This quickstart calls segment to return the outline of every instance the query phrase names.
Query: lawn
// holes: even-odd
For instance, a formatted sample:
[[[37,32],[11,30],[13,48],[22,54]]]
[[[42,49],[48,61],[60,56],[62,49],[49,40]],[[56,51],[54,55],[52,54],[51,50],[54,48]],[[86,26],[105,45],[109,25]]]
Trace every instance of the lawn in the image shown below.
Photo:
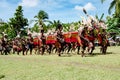
[[[95,55],[92,56],[82,57],[80,55],[76,55],[75,53],[70,56],[64,55],[63,57],[59,57],[56,55],[49,55],[47,54],[42,56],[40,55],[29,55],[25,56],[21,55],[10,55],[4,56],[6,55],[0,55],[0,80],[120,80],[120,47],[109,47],[107,52],[109,53],[105,55],[101,55],[99,52],[99,48],[96,48],[96,50],[94,52]]]

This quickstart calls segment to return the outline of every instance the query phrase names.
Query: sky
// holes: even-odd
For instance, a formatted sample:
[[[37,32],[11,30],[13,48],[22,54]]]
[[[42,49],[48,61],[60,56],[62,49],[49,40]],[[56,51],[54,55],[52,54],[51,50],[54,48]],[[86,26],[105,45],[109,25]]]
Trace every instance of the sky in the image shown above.
[[[108,14],[108,10],[110,3],[113,0],[107,0],[102,4],[100,0],[0,0],[0,18],[7,22],[8,21],[10,20],[8,19],[14,17],[14,14],[16,9],[18,5],[22,5],[23,7],[23,11],[24,9],[23,13],[25,18],[28,18],[28,20],[33,20],[35,15],[40,11],[38,10],[43,10],[48,13],[49,17],[49,20],[53,21],[54,20],[59,20],[63,23],[67,23],[74,22],[81,20],[81,16],[87,16],[83,13],[82,9],[85,8],[87,11],[89,15],[91,15],[95,16],[96,14],[100,17],[103,12],[105,14],[104,18],[105,20],[105,18]]]

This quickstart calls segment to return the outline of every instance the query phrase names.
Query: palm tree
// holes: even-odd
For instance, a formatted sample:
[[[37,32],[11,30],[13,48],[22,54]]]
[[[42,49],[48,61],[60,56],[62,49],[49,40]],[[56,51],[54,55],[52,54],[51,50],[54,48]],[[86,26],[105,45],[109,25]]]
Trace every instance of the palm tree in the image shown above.
[[[40,10],[36,16],[34,18],[38,19],[34,21],[37,23],[35,24],[39,24],[37,25],[41,26],[42,29],[45,21],[46,22],[48,18],[49,18],[47,13],[45,11],[41,10]]]
[[[1,19],[0,20],[0,32],[6,32],[7,27],[8,29],[8,24]]]
[[[39,31],[39,26],[37,24],[33,24],[35,25],[31,28],[32,33],[33,31],[38,33]]]
[[[0,17],[0,25],[4,24],[4,22]]]
[[[108,13],[111,14],[111,10],[115,7],[115,13],[116,17],[120,17],[120,0],[113,0],[110,5],[109,10],[108,8]],[[107,0],[101,0],[102,3]]]
[[[104,13],[102,13],[102,16],[101,14],[100,19],[97,14],[96,14],[95,18],[99,21],[103,21]]]
[[[52,21],[48,23],[51,23],[49,25],[49,29],[56,29],[57,25],[62,23],[59,21],[61,20],[56,20],[58,21],[54,20],[52,23]]]
[[[70,29],[70,25],[72,24],[68,23],[64,23],[63,26],[63,30],[64,32],[68,32]]]

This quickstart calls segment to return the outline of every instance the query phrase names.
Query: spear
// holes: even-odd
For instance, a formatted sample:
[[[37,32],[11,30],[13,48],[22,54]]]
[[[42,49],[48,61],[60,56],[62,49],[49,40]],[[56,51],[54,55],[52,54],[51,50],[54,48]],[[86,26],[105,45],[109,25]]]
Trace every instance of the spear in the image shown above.
[[[85,8],[83,8],[83,12],[86,14],[87,14],[87,10],[86,12]]]
[[[83,13],[84,11],[85,15],[91,19],[91,22],[94,22],[93,18],[90,16],[89,15],[86,10],[87,9],[83,8]]]
[[[87,15],[85,16],[89,16],[85,8],[83,8],[83,12]]]

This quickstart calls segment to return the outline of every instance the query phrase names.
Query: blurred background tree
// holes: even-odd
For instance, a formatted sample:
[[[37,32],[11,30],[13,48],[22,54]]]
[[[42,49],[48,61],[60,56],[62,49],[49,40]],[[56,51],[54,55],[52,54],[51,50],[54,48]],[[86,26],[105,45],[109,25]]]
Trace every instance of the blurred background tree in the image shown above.
[[[16,37],[18,32],[22,31],[21,34],[21,36],[25,35],[26,31],[25,33],[26,26],[28,26],[28,19],[26,18],[24,18],[22,6],[18,6],[18,9],[17,7],[15,14],[14,12],[14,17],[9,19],[9,26],[11,27],[12,33],[10,34],[14,33],[14,36],[11,37]]]

